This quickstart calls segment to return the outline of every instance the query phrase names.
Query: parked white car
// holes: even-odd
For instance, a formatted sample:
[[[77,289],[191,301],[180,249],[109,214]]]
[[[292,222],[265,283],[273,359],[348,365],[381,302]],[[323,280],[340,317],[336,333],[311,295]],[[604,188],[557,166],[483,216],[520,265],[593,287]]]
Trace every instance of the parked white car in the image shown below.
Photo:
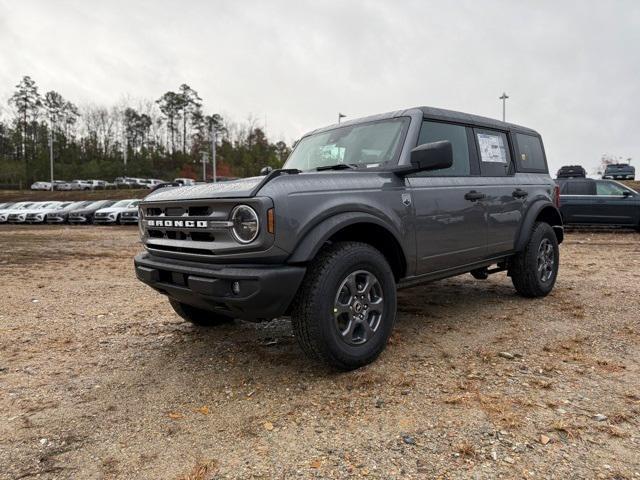
[[[62,202],[57,202],[50,202],[40,206],[32,211],[28,210],[26,216],[25,223],[33,224],[42,223],[46,223],[47,214],[53,211],[56,211],[61,208],[64,208],[74,203],[70,201]]]
[[[36,202],[30,206],[13,212],[8,215],[8,223],[35,223],[44,222],[48,211],[58,208],[63,202],[56,201],[52,202]]]
[[[5,205],[0,211],[0,223],[6,223],[10,214],[17,212],[30,207],[34,205],[34,202],[18,202],[13,204]]]
[[[40,181],[32,184],[30,188],[32,189],[30,190],[51,190],[51,183],[49,182]]]
[[[110,206],[96,211],[93,218],[94,224],[115,224],[120,223],[122,214],[131,211],[131,209],[137,209],[139,201],[138,199],[127,199],[125,200],[121,200]]]
[[[195,180],[194,180],[190,178],[176,178],[172,181],[179,184],[183,186],[189,186],[194,185],[196,184]]]
[[[152,189],[156,186],[163,183],[167,183],[163,180],[157,179],[140,179],[139,182],[140,186],[146,187],[147,188]]]
[[[70,182],[70,190],[90,190],[92,189],[92,185],[89,181],[85,180],[81,180],[75,179],[77,180],[72,180],[72,182]]]
[[[105,181],[103,180],[91,179],[86,181],[91,185],[92,190],[93,189],[106,189],[109,184]]]
[[[51,182],[40,181],[32,184],[30,188],[33,190],[51,190]],[[62,180],[54,180],[54,190],[59,190],[64,189],[60,187],[62,187],[68,183]]]

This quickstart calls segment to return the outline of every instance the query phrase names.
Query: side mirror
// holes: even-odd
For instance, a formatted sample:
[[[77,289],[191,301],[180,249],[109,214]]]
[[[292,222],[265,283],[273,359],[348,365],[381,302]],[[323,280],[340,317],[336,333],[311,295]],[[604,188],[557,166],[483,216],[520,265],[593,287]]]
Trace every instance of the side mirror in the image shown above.
[[[411,164],[407,166],[399,166],[394,172],[400,175],[406,175],[422,171],[427,171],[445,169],[451,167],[453,163],[453,155],[452,146],[450,141],[438,141],[420,145],[413,149],[410,156]]]
[[[267,175],[273,171],[273,168],[270,166],[264,166],[260,171],[260,175],[266,176]]]
[[[628,190],[623,190],[622,196],[627,197],[632,196],[632,192]]]

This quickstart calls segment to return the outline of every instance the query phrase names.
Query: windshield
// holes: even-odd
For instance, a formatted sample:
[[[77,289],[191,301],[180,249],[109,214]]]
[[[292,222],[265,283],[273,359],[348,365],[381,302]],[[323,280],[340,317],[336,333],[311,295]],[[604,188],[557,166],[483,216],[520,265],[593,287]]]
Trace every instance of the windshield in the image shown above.
[[[410,118],[403,117],[367,123],[350,125],[311,135],[301,139],[288,159],[283,168],[306,170],[313,170],[319,167],[341,164],[351,164],[357,166],[375,167],[393,161],[399,151],[399,147]]]
[[[126,207],[133,201],[129,200],[121,200],[112,205],[113,208],[121,208]]]

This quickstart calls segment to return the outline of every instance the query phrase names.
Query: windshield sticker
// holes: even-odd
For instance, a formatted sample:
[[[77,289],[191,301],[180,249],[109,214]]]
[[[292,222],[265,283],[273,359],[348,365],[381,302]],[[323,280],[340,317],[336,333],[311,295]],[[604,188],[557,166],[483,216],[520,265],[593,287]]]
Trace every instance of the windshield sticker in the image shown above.
[[[481,159],[484,162],[503,163],[507,164],[507,159],[506,148],[501,135],[497,135],[483,134],[479,133],[477,135],[479,147],[480,147]]]

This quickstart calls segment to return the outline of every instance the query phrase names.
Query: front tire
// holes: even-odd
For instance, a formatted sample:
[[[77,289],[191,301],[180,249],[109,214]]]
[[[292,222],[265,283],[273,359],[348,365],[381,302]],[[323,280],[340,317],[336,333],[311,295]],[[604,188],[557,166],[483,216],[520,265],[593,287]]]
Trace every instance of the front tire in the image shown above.
[[[394,326],[396,311],[396,286],[393,273],[386,259],[378,250],[367,244],[356,242],[338,242],[323,249],[311,263],[292,309],[292,324],[294,333],[303,351],[310,357],[321,361],[336,369],[349,370],[358,368],[374,361],[384,349]]]
[[[547,296],[551,291],[556,282],[559,265],[559,251],[557,239],[552,227],[548,224],[543,222],[535,222],[530,237],[523,251],[513,257],[509,270],[513,285],[520,295],[531,298]]]
[[[170,304],[174,310],[180,317],[189,322],[198,326],[205,327],[210,327],[233,322],[233,318],[221,315],[213,312],[188,305],[173,299],[169,299]]]

